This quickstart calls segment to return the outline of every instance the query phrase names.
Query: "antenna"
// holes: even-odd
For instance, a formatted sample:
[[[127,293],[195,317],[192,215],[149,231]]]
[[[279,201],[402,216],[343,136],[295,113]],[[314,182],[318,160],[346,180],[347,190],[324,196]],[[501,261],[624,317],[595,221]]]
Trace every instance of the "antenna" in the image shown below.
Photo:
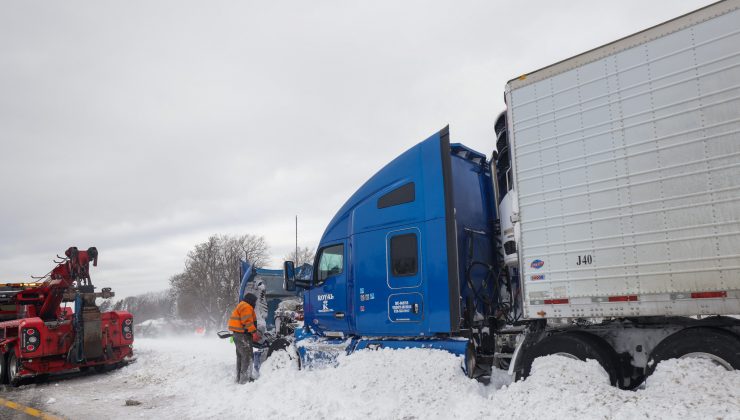
[[[295,219],[295,253],[294,257],[296,264],[298,261],[297,262],[298,254],[298,217],[296,214]]]

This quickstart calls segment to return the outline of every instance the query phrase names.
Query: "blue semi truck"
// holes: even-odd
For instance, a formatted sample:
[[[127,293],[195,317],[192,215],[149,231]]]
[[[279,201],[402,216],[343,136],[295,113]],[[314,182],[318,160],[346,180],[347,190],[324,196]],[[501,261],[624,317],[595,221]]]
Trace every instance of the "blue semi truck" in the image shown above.
[[[285,289],[303,289],[305,327],[296,331],[295,344],[303,365],[362,349],[419,347],[443,349],[464,357],[464,371],[471,377],[485,376],[493,368],[506,368],[519,379],[527,376],[534,358],[551,354],[599,361],[616,387],[638,387],[661,360],[678,357],[704,357],[730,370],[740,367],[740,226],[740,7],[736,0],[720,2],[572,58],[511,80],[504,89],[507,108],[495,121],[491,157],[452,141],[446,127],[394,159],[362,185],[337,212],[320,239],[311,279],[296,278],[292,261],[285,262]]]

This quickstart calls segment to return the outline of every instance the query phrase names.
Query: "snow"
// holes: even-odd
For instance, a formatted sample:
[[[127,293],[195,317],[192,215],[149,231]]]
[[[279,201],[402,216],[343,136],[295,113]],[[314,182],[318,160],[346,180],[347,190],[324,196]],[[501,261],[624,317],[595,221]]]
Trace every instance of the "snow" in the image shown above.
[[[516,419],[605,418],[626,419],[647,418],[681,419],[708,418],[740,419],[740,371],[728,372],[708,361],[695,359],[671,360],[660,364],[644,388],[636,391],[623,391],[610,386],[606,374],[595,361],[582,362],[558,356],[549,356],[535,360],[532,377],[511,385],[504,371],[496,371],[489,386],[467,378],[461,370],[461,359],[443,351],[423,349],[363,351],[338,358],[338,367],[299,371],[287,353],[278,353],[264,363],[258,381],[244,385],[234,384],[234,347],[229,341],[210,338],[168,338],[164,339],[137,339],[135,347],[137,362],[109,374],[78,377],[36,386],[21,387],[21,393],[40,392],[52,404],[42,408],[68,418],[96,419],[103,413],[110,418],[196,419],[241,416],[252,418],[297,418],[338,419],[371,417],[381,419],[479,419],[503,416]],[[126,406],[127,400],[141,404]]]
[[[713,418],[740,419],[740,372],[729,372],[707,360],[693,359],[671,360],[661,363],[644,388],[636,391],[623,391],[610,386],[607,373],[593,360],[583,362],[559,356],[549,356],[535,360],[532,376],[525,381],[515,383],[490,395],[491,405],[505,412],[514,419],[538,417],[542,418],[617,419],[630,419],[647,418],[674,419]]]

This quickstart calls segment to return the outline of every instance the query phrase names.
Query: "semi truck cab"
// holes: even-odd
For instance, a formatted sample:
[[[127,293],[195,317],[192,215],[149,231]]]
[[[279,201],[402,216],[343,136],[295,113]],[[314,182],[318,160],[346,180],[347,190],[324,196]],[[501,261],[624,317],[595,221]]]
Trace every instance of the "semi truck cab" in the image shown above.
[[[311,282],[302,282],[293,276],[286,278],[286,288],[304,287],[305,320],[307,328],[315,335],[343,338],[377,336],[402,338],[455,337],[466,327],[465,314],[472,320],[492,315],[496,304],[489,299],[493,294],[499,269],[495,251],[498,235],[493,199],[493,186],[490,167],[485,156],[462,145],[450,143],[447,127],[402,154],[375,174],[348,199],[326,228],[319,245]],[[286,273],[294,273],[293,262],[286,262]]]

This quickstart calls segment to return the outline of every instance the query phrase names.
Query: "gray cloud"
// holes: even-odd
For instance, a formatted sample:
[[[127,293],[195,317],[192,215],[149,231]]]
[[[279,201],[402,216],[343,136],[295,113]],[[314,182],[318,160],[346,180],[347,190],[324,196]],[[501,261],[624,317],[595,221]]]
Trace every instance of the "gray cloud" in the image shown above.
[[[335,210],[371,174],[397,154],[449,123],[454,139],[489,154],[493,148],[492,121],[503,108],[503,90],[506,80],[710,3],[705,0],[647,2],[632,0],[617,2],[455,2],[451,1],[311,2],[60,2],[4,1],[0,10],[0,277],[15,281],[50,270],[52,256],[71,246],[98,246],[102,256],[95,280],[126,295],[166,288],[168,277],[181,269],[186,251],[212,233],[251,233],[265,235],[272,246],[275,266],[293,244],[293,215],[300,214],[300,244],[314,246]]]

